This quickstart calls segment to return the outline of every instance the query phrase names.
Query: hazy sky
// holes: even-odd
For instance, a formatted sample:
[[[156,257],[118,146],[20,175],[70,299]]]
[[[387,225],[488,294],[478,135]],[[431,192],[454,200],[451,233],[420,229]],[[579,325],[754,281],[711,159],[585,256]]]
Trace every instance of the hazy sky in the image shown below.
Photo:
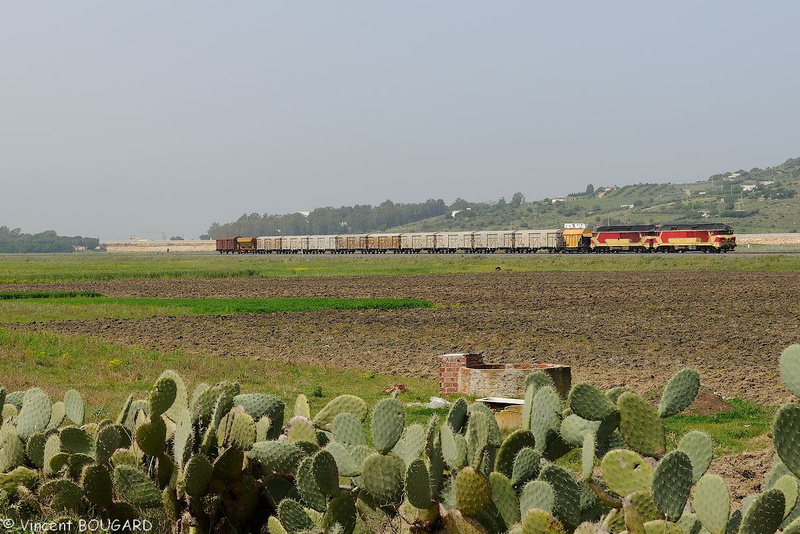
[[[693,181],[717,172],[771,166],[800,155],[800,2],[616,2],[338,1],[32,2],[0,0],[0,182],[3,191],[0,224],[32,233],[52,229],[61,234],[117,239],[204,234],[212,222],[230,222],[244,213],[284,213],[324,206],[424,201],[429,198],[491,200],[520,191],[530,200],[585,190],[586,185]]]

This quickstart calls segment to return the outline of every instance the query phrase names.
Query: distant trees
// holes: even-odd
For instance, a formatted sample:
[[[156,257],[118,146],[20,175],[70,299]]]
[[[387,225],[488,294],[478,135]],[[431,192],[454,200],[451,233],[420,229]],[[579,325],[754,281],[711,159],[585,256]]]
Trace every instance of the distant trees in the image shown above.
[[[336,208],[328,207],[316,209],[306,215],[299,213],[277,215],[243,214],[237,221],[223,224],[213,223],[207,233],[214,238],[239,235],[248,236],[271,235],[302,235],[325,234],[360,233],[380,231],[393,227],[448,214],[449,209],[442,199],[431,199],[423,203],[407,204],[396,204],[390,200],[386,200],[378,206],[360,205]]]
[[[28,234],[22,233],[20,228],[10,229],[6,226],[0,226],[0,253],[42,253],[73,252],[77,250],[96,250],[99,245],[99,238],[93,238],[58,236],[55,231],[50,230],[36,234]]]
[[[593,185],[591,183],[587,185],[585,192],[587,195],[591,195],[594,194],[595,189]]]

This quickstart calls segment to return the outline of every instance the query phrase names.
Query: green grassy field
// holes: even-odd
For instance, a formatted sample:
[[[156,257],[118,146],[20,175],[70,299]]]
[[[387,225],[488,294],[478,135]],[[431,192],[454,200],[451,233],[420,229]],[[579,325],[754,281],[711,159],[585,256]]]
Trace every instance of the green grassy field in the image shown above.
[[[335,396],[343,393],[356,394],[372,405],[385,396],[383,390],[399,382],[409,388],[401,397],[403,401],[427,403],[431,396],[438,395],[438,382],[431,380],[353,372],[338,369],[272,362],[259,359],[217,358],[211,366],[206,356],[181,352],[162,352],[103,342],[87,337],[73,337],[37,332],[33,333],[15,332],[0,328],[0,376],[7,391],[24,390],[34,386],[44,388],[56,401],[70,388],[79,389],[88,405],[87,413],[94,413],[92,420],[115,418],[128,394],[134,393],[143,398],[164,369],[173,369],[180,373],[191,391],[198,383],[205,382],[212,385],[222,380],[239,381],[243,392],[268,392],[276,395],[292,406],[297,395],[303,393],[308,397],[313,410],[317,410]],[[432,411],[418,407],[411,412],[416,417],[425,419]]]
[[[73,296],[69,293],[19,292],[15,298],[8,298],[12,293],[0,294],[0,322],[16,322],[49,321],[64,319],[79,320],[102,318],[119,319],[149,317],[159,315],[188,316],[205,315],[226,315],[246,313],[266,313],[335,310],[380,309],[399,309],[425,307],[432,307],[433,303],[418,299],[369,299],[313,298],[209,299],[112,298],[99,296]]]
[[[333,256],[221,256],[213,254],[192,256],[131,254],[0,255],[0,284],[141,279],[204,279],[266,277],[290,277],[478,273],[490,272],[498,268],[520,272],[586,271],[717,270],[791,271],[800,269],[800,257],[787,255],[750,256],[733,253],[725,255],[686,254],[678,255],[563,255],[541,254],[525,256],[494,255],[482,256],[433,255]]]

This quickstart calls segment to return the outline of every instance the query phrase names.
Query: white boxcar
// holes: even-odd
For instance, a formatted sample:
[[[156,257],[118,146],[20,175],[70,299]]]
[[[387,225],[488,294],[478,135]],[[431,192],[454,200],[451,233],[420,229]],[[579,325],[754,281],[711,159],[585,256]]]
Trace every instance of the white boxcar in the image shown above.
[[[515,232],[515,249],[520,252],[535,252],[539,250],[554,250],[557,246],[557,242],[559,229],[546,229],[544,230],[521,230]]]
[[[371,252],[384,253],[388,251],[397,252],[400,248],[400,241],[401,233],[392,234],[384,233],[382,234],[371,234],[367,235],[367,249]]]
[[[512,250],[514,247],[514,231],[479,231],[473,233],[473,249],[478,252],[493,252],[499,250]]]
[[[430,252],[434,251],[436,242],[436,233],[405,233],[401,234],[400,245],[401,251],[414,253],[419,252]]]
[[[337,251],[346,253],[361,252],[365,251],[367,248],[367,234],[345,234],[336,236],[336,241]]]
[[[281,248],[284,253],[298,253],[308,251],[308,243],[309,241],[308,236],[283,236],[281,239]]]
[[[281,250],[281,236],[262,236],[257,238],[257,252],[261,254],[274,253],[279,253]]]
[[[337,243],[335,235],[312,235],[308,237],[308,249],[309,253],[324,253],[327,251],[335,251]]]
[[[472,250],[473,247],[472,242],[472,232],[441,232],[436,234],[435,235],[435,250],[438,252],[455,252],[459,250],[468,251]]]

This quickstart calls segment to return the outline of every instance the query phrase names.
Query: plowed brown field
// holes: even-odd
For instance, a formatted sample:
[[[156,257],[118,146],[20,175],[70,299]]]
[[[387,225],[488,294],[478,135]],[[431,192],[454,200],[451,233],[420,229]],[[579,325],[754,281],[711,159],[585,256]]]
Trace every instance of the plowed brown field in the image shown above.
[[[501,271],[487,274],[341,277],[293,279],[281,278],[192,281],[126,281],[39,285],[28,285],[25,289],[91,289],[109,296],[172,297],[406,297],[432,300],[436,309],[340,311],[201,317],[160,317],[126,320],[65,321],[11,326],[17,329],[36,329],[101,338],[165,351],[175,349],[206,354],[211,358],[234,357],[300,362],[436,379],[436,355],[454,352],[482,352],[491,363],[534,362],[571,364],[574,381],[587,381],[602,387],[628,384],[645,393],[659,391],[671,374],[687,365],[699,371],[704,385],[725,397],[742,397],[774,405],[790,396],[779,379],[778,358],[782,349],[800,339],[800,273],[670,271],[649,273],[517,273]]]

